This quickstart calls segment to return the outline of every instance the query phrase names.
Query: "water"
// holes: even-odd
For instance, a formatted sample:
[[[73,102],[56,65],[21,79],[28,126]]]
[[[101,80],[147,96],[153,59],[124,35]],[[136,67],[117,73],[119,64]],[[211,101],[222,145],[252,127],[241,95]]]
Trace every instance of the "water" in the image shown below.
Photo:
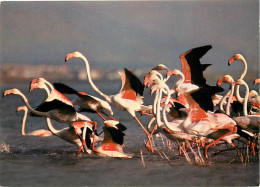
[[[47,137],[43,137],[21,136],[21,125],[23,116],[23,112],[15,112],[18,106],[24,105],[22,99],[18,96],[11,95],[0,99],[1,104],[0,135],[0,164],[1,168],[0,179],[1,186],[61,186],[110,186],[197,186],[258,186],[259,182],[259,156],[251,156],[245,166],[240,160],[235,151],[228,146],[224,145],[213,147],[209,149],[209,160],[205,160],[206,165],[200,166],[195,163],[195,158],[191,151],[187,152],[193,164],[188,163],[184,156],[179,156],[176,142],[172,144],[172,150],[168,150],[164,145],[166,141],[165,137],[163,143],[161,137],[154,139],[156,147],[155,153],[148,152],[144,147],[144,141],[146,137],[141,129],[128,113],[114,109],[115,116],[128,128],[126,132],[124,153],[134,154],[133,159],[105,158],[94,155],[81,154],[75,158],[77,147],[62,140],[55,136]],[[5,89],[18,88],[27,95],[31,104],[35,107],[42,102],[46,96],[43,90],[36,90],[31,93],[27,92],[29,83],[18,85],[9,85],[1,87],[1,94]],[[26,132],[41,128],[47,128],[45,119],[28,117],[26,128]],[[115,93],[120,87],[120,81],[114,83],[110,82],[98,82],[97,86],[106,93],[111,94]],[[84,83],[66,83],[77,89],[96,95],[94,91]],[[96,115],[88,115],[92,118],[98,121],[98,133],[102,128],[102,121]],[[150,117],[137,115],[145,125],[149,121]],[[68,125],[53,122],[56,128],[60,130]],[[218,148],[225,151],[214,157],[212,155]],[[141,159],[140,149],[142,151],[144,162],[144,166]],[[148,97],[145,100],[146,104],[152,99]],[[239,149],[243,147],[241,143],[238,145]],[[198,153],[198,149],[194,146],[194,150]]]

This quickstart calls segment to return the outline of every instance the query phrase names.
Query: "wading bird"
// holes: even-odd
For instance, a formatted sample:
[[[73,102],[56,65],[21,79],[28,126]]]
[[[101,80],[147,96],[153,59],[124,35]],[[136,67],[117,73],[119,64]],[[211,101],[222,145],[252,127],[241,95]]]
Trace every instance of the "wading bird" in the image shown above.
[[[101,156],[117,157],[126,158],[132,158],[132,155],[125,154],[123,151],[124,143],[124,138],[125,134],[122,132],[125,131],[127,128],[123,125],[118,122],[119,121],[111,120],[108,120],[104,121],[105,126],[103,128],[104,134],[104,138],[101,145],[97,148],[98,151]]]

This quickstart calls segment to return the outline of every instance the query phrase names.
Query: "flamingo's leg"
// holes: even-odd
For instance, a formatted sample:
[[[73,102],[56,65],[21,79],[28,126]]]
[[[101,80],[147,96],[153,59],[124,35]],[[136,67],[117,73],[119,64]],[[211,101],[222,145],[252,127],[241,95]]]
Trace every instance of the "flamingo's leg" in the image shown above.
[[[152,143],[151,138],[151,134],[149,134],[149,133],[145,128],[138,118],[135,116],[134,117],[134,118],[138,123],[144,131],[146,133],[148,140],[148,141],[150,145],[151,146],[147,146],[147,145],[146,143],[146,148],[152,152],[154,152]]]
[[[210,146],[214,145],[222,139],[227,136],[237,131],[237,129],[235,126],[234,128],[224,135],[219,138],[215,141],[214,141],[205,147],[205,158],[208,159],[208,155],[207,151]]]
[[[96,110],[96,113],[105,121],[106,120],[100,112]]]

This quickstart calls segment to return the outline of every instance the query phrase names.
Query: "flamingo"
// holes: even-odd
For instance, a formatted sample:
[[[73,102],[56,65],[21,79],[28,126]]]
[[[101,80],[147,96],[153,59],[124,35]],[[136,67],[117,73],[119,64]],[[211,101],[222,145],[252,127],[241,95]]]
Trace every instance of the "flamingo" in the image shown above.
[[[81,58],[84,62],[85,63],[87,72],[88,80],[92,88],[99,94],[107,101],[114,106],[120,110],[124,110],[128,112],[138,123],[146,134],[148,139],[148,140],[146,144],[146,148],[152,152],[153,152],[153,149],[151,140],[151,136],[137,117],[135,112],[140,112],[144,111],[151,110],[151,106],[144,106],[142,97],[143,93],[144,87],[140,80],[129,70],[126,68],[124,69],[125,73],[126,74],[120,73],[119,73],[121,78],[122,84],[121,90],[117,94],[113,95],[107,95],[102,92],[96,87],[91,78],[90,74],[90,70],[89,63],[85,56],[84,56],[79,52],[74,52],[66,55],[65,61],[67,61],[72,58]],[[150,146],[147,146],[149,142]]]
[[[78,96],[77,98],[72,101],[73,105],[77,105],[80,106],[79,111],[96,112],[104,121],[106,120],[101,113],[105,114],[107,116],[111,119],[116,120],[113,117],[105,113],[104,110],[108,111],[111,115],[113,115],[113,111],[112,111],[111,107],[108,102],[100,99],[94,96],[88,95],[87,93],[83,92],[79,92],[68,86],[64,84],[60,83],[53,83],[54,86],[56,90],[57,90],[64,94],[74,94]]]
[[[229,58],[228,62],[228,66],[230,66],[234,61],[238,61],[238,60],[242,61],[243,65],[244,65],[244,69],[239,79],[244,79],[245,76],[247,72],[248,66],[247,68],[247,63],[244,57],[242,56],[244,55],[239,54],[235,54],[235,55],[230,58]],[[242,99],[239,93],[239,86],[238,84],[235,88],[235,95],[238,101],[241,103],[243,102],[243,97]]]
[[[24,94],[18,89],[14,88],[15,89],[10,89],[5,91],[3,96],[9,95],[12,94],[21,96],[24,101],[26,105],[31,111],[34,115],[42,117],[50,118],[62,123],[66,123],[70,124],[70,128],[73,128],[76,134],[80,137],[82,137],[79,135],[83,132],[81,130],[76,124],[79,123],[82,125],[83,122],[85,127],[87,125],[85,124],[90,124],[94,123],[94,133],[96,129],[96,122],[91,120],[87,117],[81,114],[77,113],[73,107],[62,102],[56,99],[53,100],[49,102],[45,102],[40,105],[35,109],[31,107],[28,100]],[[93,143],[92,150],[97,152],[94,146],[95,143],[93,138]],[[83,148],[84,142],[83,143],[78,152]],[[76,125],[74,127],[73,124],[74,124]]]
[[[113,120],[108,120],[104,121],[105,126],[103,128],[104,134],[104,138],[101,145],[97,148],[98,151],[101,156],[117,157],[124,158],[132,158],[132,155],[125,154],[123,151],[124,134],[123,131],[125,131],[127,128],[123,125],[118,122],[119,121]]]
[[[32,136],[47,137],[52,135],[53,134],[49,131],[45,129],[38,129],[34,131],[26,133],[25,130],[26,121],[28,112],[28,110],[27,106],[21,106],[17,108],[17,112],[20,111],[24,110],[22,111],[24,111],[24,115],[22,125],[22,135],[25,136]]]

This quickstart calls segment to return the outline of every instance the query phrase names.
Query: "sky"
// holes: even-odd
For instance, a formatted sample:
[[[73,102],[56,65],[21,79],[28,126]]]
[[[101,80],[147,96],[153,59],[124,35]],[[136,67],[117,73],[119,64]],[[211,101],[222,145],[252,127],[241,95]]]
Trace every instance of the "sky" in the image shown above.
[[[133,69],[146,68],[151,68],[159,64],[164,64],[171,69],[181,69],[179,55],[192,48],[209,44],[213,47],[202,59],[202,63],[211,63],[210,71],[215,72],[220,70],[227,74],[231,69],[227,64],[228,59],[236,53],[242,54],[248,62],[249,71],[259,77],[259,0],[203,0],[175,1],[104,1],[95,1],[61,2],[57,1],[51,2],[46,1],[38,2],[24,2],[2,1],[0,7],[0,15],[1,23],[0,28],[1,56],[0,60],[1,64],[11,63],[18,64],[62,64],[67,53],[79,51],[85,55],[89,61],[92,68],[129,68]],[[232,69],[240,73],[243,67],[241,62],[233,65]]]

